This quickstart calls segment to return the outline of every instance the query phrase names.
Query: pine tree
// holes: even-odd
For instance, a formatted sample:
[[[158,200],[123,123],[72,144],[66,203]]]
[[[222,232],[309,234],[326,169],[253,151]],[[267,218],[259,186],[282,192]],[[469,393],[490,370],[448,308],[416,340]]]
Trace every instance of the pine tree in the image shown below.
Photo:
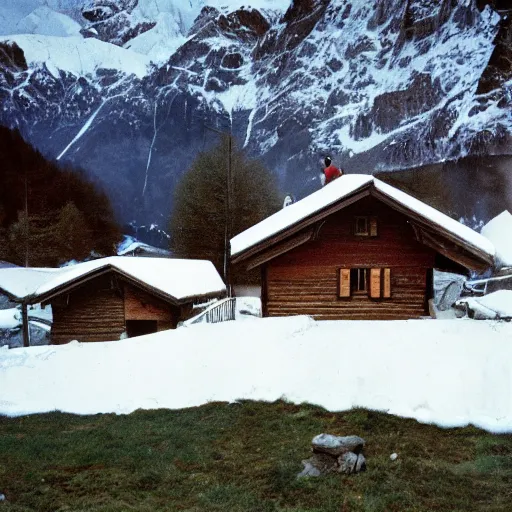
[[[212,261],[222,276],[223,274],[224,246],[226,223],[226,203],[227,175],[229,156],[229,141],[227,137],[223,137],[219,144],[209,151],[200,153],[175,189],[173,208],[170,224],[171,243],[170,248],[177,257],[204,259]],[[280,209],[280,197],[276,181],[269,171],[265,169],[259,161],[248,158],[243,151],[234,146],[231,153],[232,181],[228,232],[231,238]],[[247,276],[238,269],[233,279],[239,282],[246,280]]]
[[[83,259],[93,251],[104,256],[115,254],[115,245],[120,239],[120,229],[114,218],[114,214],[109,199],[96,183],[91,182],[81,170],[60,168],[56,163],[48,161],[37,151],[25,142],[18,131],[0,127],[0,258],[19,265],[42,266],[55,266],[71,259]]]
[[[58,253],[61,264],[72,259],[82,260],[88,256],[93,246],[94,246],[90,230],[87,224],[85,216],[75,205],[71,200],[60,210],[55,228],[55,243],[59,248]]]

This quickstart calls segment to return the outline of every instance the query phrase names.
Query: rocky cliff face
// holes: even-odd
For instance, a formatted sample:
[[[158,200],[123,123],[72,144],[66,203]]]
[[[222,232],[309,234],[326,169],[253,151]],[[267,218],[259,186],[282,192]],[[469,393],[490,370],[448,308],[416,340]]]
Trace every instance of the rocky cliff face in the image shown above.
[[[274,3],[259,0],[260,9],[241,7],[243,3],[191,0],[186,6],[173,0],[92,0],[82,3],[81,35],[55,40],[48,36],[2,36],[0,40],[0,123],[19,127],[29,140],[50,156],[79,165],[105,183],[124,221],[164,222],[170,210],[173,187],[196,153],[214,142],[217,136],[205,127],[231,130],[251,155],[262,157],[279,176],[284,189],[300,197],[318,187],[319,158],[328,153],[349,172],[393,171],[488,155],[505,158],[511,153],[512,47],[511,24],[512,8],[497,0],[379,0],[376,6],[364,0],[301,0]],[[460,173],[461,187],[472,187],[466,177],[462,165]],[[502,196],[488,200],[504,202]]]

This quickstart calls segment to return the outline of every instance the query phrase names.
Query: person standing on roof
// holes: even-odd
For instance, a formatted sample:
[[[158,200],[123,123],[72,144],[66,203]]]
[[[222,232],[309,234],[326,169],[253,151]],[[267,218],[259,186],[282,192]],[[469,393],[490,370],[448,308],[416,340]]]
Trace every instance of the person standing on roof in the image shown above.
[[[324,160],[325,166],[323,172],[325,179],[323,181],[324,186],[331,182],[337,178],[343,175],[343,172],[332,164],[332,159],[327,155]]]

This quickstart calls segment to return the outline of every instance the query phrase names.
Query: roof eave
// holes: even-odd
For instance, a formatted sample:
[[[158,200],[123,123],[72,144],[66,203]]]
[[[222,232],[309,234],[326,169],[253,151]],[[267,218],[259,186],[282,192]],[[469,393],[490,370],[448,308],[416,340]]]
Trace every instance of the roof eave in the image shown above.
[[[494,256],[476,246],[467,240],[460,237],[445,228],[441,225],[431,221],[427,218],[404,205],[400,202],[381,191],[374,186],[371,190],[371,195],[375,197],[397,211],[402,213],[415,221],[439,232],[450,241],[461,247],[486,264],[492,267],[496,266]]]
[[[68,292],[85,283],[103,275],[111,273],[119,276],[131,284],[174,306],[179,306],[198,298],[207,298],[219,295],[223,291],[215,291],[178,298],[159,289],[152,286],[145,282],[134,277],[130,274],[123,271],[113,264],[108,264],[104,266],[82,275],[57,287],[50,291],[40,294],[34,294],[25,298],[27,302],[31,304],[38,303],[47,303],[56,297]]]
[[[0,294],[7,296],[10,301],[18,303],[23,303],[27,296],[20,297],[10,292],[4,288],[0,287]]]
[[[326,217],[358,201],[364,197],[370,195],[370,189],[373,185],[373,182],[367,182],[343,197],[302,219],[276,233],[271,235],[260,241],[231,256],[231,260],[232,264],[236,264],[252,256],[274,244],[279,242]]]

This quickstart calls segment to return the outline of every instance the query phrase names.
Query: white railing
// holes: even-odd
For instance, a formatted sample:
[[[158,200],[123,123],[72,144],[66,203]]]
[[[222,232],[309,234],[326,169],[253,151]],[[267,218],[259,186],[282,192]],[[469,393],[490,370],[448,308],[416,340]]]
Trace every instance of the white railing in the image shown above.
[[[198,315],[184,322],[185,326],[201,323],[217,323],[226,321],[235,320],[236,308],[236,298],[226,298],[214,303],[204,311]]]

